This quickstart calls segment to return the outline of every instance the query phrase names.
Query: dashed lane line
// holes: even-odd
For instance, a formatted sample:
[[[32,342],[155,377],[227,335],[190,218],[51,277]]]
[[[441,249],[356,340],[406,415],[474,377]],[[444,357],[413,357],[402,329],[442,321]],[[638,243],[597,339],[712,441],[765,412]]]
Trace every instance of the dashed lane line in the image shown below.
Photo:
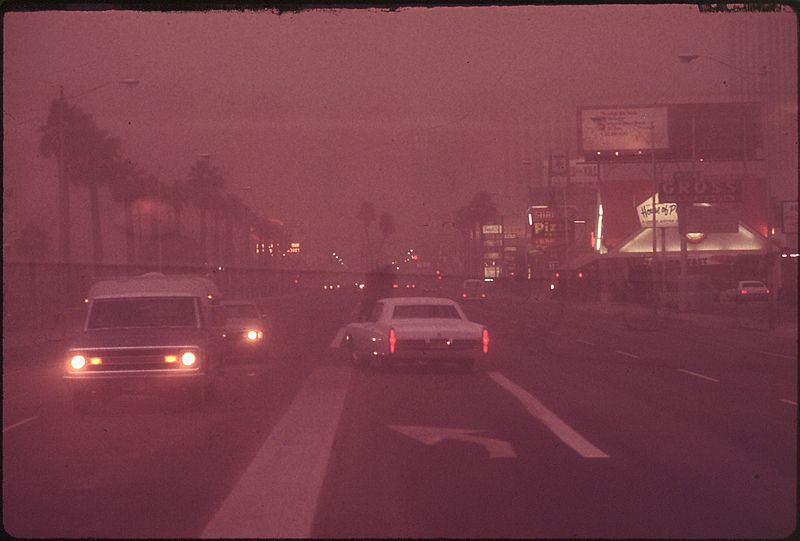
[[[790,360],[797,360],[796,357],[780,354],[762,351],[760,351],[761,354],[774,357]]]
[[[531,415],[541,422],[563,442],[585,458],[610,458],[607,454],[592,444],[568,425],[533,396],[499,372],[488,372],[489,377],[509,392],[523,404]]]
[[[694,376],[700,378],[714,382],[720,382],[717,379],[685,369],[677,369],[677,370]]]
[[[228,496],[202,532],[201,538],[307,538],[311,536],[314,518],[334,439],[343,408],[352,369],[327,367],[315,369]]]
[[[330,345],[329,348],[339,348],[343,340],[345,331],[345,327],[341,327],[337,332]]]
[[[796,406],[798,405],[798,403],[787,399],[780,399],[780,401],[786,403]]]
[[[637,355],[622,351],[618,350],[615,350],[614,353],[615,353],[632,358],[639,359],[641,358]]]
[[[23,425],[38,418],[38,416],[32,416],[34,417],[30,417],[4,428],[2,432],[5,433],[8,431],[12,430],[12,429]]]

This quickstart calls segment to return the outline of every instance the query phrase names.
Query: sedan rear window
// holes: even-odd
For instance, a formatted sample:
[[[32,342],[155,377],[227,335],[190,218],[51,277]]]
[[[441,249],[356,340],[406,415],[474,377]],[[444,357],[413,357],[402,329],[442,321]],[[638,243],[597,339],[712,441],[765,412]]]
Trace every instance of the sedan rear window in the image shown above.
[[[167,327],[198,327],[197,313],[195,307],[195,299],[191,297],[175,297],[169,298],[159,297],[157,298],[136,298],[102,299],[95,300],[91,307],[88,323],[88,329],[95,329]]]
[[[764,283],[751,281],[752,282],[744,282],[742,283],[742,287],[762,288],[767,287],[763,284]]]
[[[450,305],[402,305],[394,307],[393,315],[393,319],[434,318],[457,319],[461,318],[454,306]]]

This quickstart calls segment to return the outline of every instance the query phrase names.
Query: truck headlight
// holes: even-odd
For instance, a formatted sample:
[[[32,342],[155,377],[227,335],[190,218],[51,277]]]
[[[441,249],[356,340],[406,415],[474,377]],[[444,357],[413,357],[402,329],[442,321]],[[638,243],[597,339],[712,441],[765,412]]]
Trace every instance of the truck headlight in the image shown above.
[[[71,368],[75,370],[79,370],[85,367],[87,362],[85,357],[81,355],[76,355],[71,358],[70,363]]]
[[[188,351],[183,353],[181,357],[181,362],[184,366],[189,367],[195,364],[197,359],[195,353]]]

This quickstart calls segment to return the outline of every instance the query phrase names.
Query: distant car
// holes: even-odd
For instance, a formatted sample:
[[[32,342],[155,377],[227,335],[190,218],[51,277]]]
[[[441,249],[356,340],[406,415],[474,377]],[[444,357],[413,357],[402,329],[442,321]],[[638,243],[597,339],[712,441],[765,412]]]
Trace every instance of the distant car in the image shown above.
[[[765,300],[769,298],[770,291],[764,283],[760,281],[749,280],[747,281],[739,281],[736,288],[725,290],[721,296],[722,300],[742,302],[742,301],[759,300]]]
[[[482,301],[488,299],[488,294],[486,286],[482,280],[476,279],[468,279],[463,282],[461,296],[464,301],[473,300],[478,300]]]
[[[222,327],[225,318],[218,307],[220,294],[212,280],[197,276],[172,276],[149,272],[145,275],[101,280],[91,287],[87,299],[88,309],[82,333],[74,338],[69,348],[64,378],[72,393],[76,413],[85,413],[95,398],[134,391],[145,392],[163,388],[181,388],[188,391],[192,404],[200,406],[210,397],[223,360]]]
[[[271,337],[271,329],[267,328],[266,317],[255,302],[246,300],[226,300],[222,302],[225,313],[225,318],[224,334],[227,357],[242,357],[253,358],[266,356]]]
[[[485,357],[489,349],[489,331],[484,325],[469,321],[458,303],[450,299],[431,297],[397,297],[379,299],[365,320],[349,324],[345,329],[345,345],[350,359],[356,366],[362,366],[375,359],[384,367],[400,361],[454,362],[471,371],[477,360]]]

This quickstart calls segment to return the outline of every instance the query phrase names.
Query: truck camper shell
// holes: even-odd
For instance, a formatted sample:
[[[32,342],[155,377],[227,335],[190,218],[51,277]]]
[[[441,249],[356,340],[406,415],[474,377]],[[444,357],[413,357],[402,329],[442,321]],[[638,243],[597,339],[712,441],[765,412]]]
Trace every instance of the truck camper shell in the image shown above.
[[[210,279],[202,276],[180,275],[166,275],[159,273],[148,273],[140,276],[110,278],[99,281],[92,285],[88,294],[88,300],[108,298],[123,298],[161,296],[187,296],[216,301],[221,299],[221,294],[215,283]]]

